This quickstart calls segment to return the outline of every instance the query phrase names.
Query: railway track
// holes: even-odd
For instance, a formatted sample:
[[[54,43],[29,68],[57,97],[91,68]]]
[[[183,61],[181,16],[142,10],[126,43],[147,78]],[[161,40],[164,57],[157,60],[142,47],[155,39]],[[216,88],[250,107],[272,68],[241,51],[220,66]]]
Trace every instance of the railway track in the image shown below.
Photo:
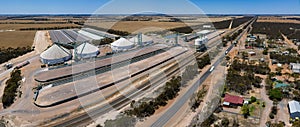
[[[158,62],[154,62],[154,65],[152,65],[146,68],[144,68],[140,70],[133,70],[133,72],[131,72],[131,74],[121,77],[118,79],[107,84],[101,86],[97,88],[78,95],[66,98],[64,100],[60,100],[50,104],[45,105],[41,105],[35,102],[34,103],[36,106],[42,108],[51,107],[65,103],[76,99],[81,97],[86,96],[90,94],[104,89],[112,86],[116,84],[124,81],[141,74],[153,68],[157,67],[157,66],[169,61],[183,54],[188,51],[185,49],[186,50],[180,49],[183,50],[176,53],[177,54],[172,54],[172,56],[167,56],[166,59]],[[174,49],[175,51],[175,48]]]
[[[127,94],[126,97],[122,95],[117,98],[113,100],[107,105],[93,109],[87,113],[85,113],[71,120],[54,125],[57,126],[79,126],[77,125],[83,126],[83,123],[87,123],[92,121],[91,117],[94,118],[102,115],[114,109],[119,109],[123,107],[125,105],[129,104],[132,100],[127,98],[134,98],[146,92],[145,90],[149,89],[149,82],[139,87],[139,91],[131,91],[131,93]],[[195,57],[199,57],[202,53],[192,54],[194,53],[190,53],[185,56],[189,56],[191,57],[188,57],[182,56],[181,60],[178,63],[174,61],[172,65],[165,68],[157,75],[154,77],[161,77],[159,78],[152,78],[156,80],[151,80],[152,86],[152,87],[156,87],[163,83],[164,79],[160,79],[165,77],[160,75],[164,75],[168,78],[170,78],[175,75],[179,73],[180,73],[180,69],[183,68],[188,65],[192,64],[196,61],[193,61]]]

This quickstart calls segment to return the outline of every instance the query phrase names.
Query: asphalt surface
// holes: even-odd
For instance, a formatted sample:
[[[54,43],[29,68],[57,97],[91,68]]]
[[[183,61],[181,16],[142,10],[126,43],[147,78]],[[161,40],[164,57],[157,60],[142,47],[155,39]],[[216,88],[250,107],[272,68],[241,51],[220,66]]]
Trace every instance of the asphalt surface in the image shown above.
[[[156,121],[150,126],[153,127],[161,127],[165,125],[179,110],[189,99],[195,92],[200,85],[204,82],[213,71],[208,70],[208,71],[205,72],[202,77],[198,79],[196,83],[194,83],[192,87],[176,102],[178,103],[176,103],[170,108]],[[215,67],[219,65],[224,57],[225,57],[224,53],[211,67]],[[232,45],[227,49],[232,49],[234,45]]]
[[[192,86],[179,100],[170,108],[156,121],[150,126],[152,127],[161,127],[165,125],[179,110],[190,98],[196,91],[199,86],[203,83],[214,70],[211,71],[209,70],[205,72],[202,77],[199,78],[196,83],[195,82]],[[212,67],[216,68],[221,62],[225,55],[224,55],[226,51],[230,52],[234,46],[234,44],[232,44],[222,55],[211,67]],[[254,21],[255,17],[252,21],[244,31],[237,37],[237,41],[240,40],[240,39],[245,32],[247,32],[247,31],[252,24],[255,20]]]

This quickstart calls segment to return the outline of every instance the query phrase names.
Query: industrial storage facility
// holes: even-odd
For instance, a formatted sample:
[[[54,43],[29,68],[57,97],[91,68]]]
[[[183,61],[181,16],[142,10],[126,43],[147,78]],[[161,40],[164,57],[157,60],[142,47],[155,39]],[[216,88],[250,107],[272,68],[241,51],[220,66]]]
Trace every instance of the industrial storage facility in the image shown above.
[[[101,31],[89,28],[83,28],[80,30],[69,29],[67,30],[53,30],[49,31],[50,39],[51,39],[53,43],[67,44],[71,44],[76,42],[77,43],[90,42],[94,40],[101,40],[107,37],[107,38],[111,38],[114,39],[119,36],[116,35]]]
[[[201,37],[195,40],[195,45],[197,46],[201,46],[202,44],[206,44],[208,41],[208,37],[206,36],[199,36]]]
[[[89,33],[103,37],[105,37],[115,39],[116,37],[120,37],[119,36],[105,32],[97,30],[90,28],[82,28],[81,30],[85,31]]]
[[[134,43],[133,43],[128,40],[124,38],[121,38],[115,41],[116,42],[111,43],[111,46],[112,50],[116,52],[121,51],[125,51],[134,47]]]
[[[82,58],[89,58],[96,57],[100,53],[98,48],[95,46],[89,43],[85,42],[86,43],[83,43],[76,48],[76,52],[79,57]]]
[[[77,32],[88,37],[92,38],[94,40],[99,40],[104,39],[104,37],[96,35],[97,34],[93,34],[83,30],[80,30]]]
[[[50,37],[53,43],[70,44],[76,42],[80,42],[78,43],[82,42],[91,41],[92,39],[92,38],[85,36],[81,34],[74,30],[51,30],[53,31],[49,31]]]
[[[153,43],[153,39],[150,37],[143,34],[138,34],[140,35],[137,35],[129,40],[130,41],[136,44],[137,45],[148,45]],[[139,39],[142,41],[140,43],[142,44],[139,44]]]
[[[70,50],[67,49],[63,47],[56,44],[53,45],[48,49],[42,53],[41,53],[40,57],[43,64],[53,65],[56,64],[62,63],[67,61],[71,59],[72,57]]]

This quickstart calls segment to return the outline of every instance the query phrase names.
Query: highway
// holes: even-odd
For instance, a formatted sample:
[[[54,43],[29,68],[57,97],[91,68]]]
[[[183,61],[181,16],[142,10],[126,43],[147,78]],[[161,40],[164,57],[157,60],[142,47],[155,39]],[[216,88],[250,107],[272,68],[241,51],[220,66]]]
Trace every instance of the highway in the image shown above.
[[[58,123],[55,125],[60,126],[67,126],[85,123],[91,120],[91,117],[95,118],[95,116],[99,116],[115,108],[111,107],[112,105],[116,105],[117,107],[121,106],[119,105],[125,102],[126,105],[126,101],[128,102],[128,97],[131,96],[136,96],[141,94],[140,91],[137,91],[126,95],[127,98],[122,98],[122,97],[114,101],[108,105],[103,107],[102,106],[88,112],[73,118],[69,120],[63,121],[62,123]],[[209,76],[211,72],[206,72],[199,82],[198,85],[194,85],[192,90],[191,88],[190,92],[189,93],[188,91],[184,98],[181,99],[185,100],[188,100],[188,97],[194,93],[195,88],[196,88]],[[221,58],[214,64],[212,65],[216,66],[219,64],[224,56],[223,54],[222,58]],[[237,28],[236,30],[230,31],[226,31],[230,34],[231,34],[239,29]],[[175,109],[181,106],[183,104],[176,104],[179,106],[174,107]],[[211,41],[216,42],[220,39],[219,37],[216,41],[211,39],[209,40]],[[233,45],[228,48],[232,49],[233,47]],[[214,38],[218,37],[216,36],[217,37],[212,37]],[[175,114],[177,112],[176,110]],[[118,104],[119,106],[117,106]]]
[[[150,126],[152,127],[161,127],[165,125],[177,112],[190,98],[195,92],[198,88],[206,79],[213,71],[208,70],[208,71],[205,72],[202,77],[197,80],[183,96],[170,108],[156,121]],[[219,65],[223,59],[225,55],[223,53],[222,55],[213,65],[212,63],[212,68],[213,66],[215,67]],[[228,49],[232,48],[234,45],[232,44]]]
[[[196,91],[199,87],[208,77],[213,71],[207,70],[203,75],[203,76],[198,79],[188,90],[179,100],[177,100],[175,104],[170,108],[151,125],[151,127],[161,127],[165,125],[179,110],[190,98]],[[216,62],[211,65],[211,67],[217,67],[221,62],[225,56],[226,55],[224,55],[226,51],[230,52],[234,46],[236,44],[232,44],[224,53],[221,54],[223,55],[218,58]],[[242,33],[237,37],[236,41],[238,41],[242,36],[249,28],[249,26],[251,26],[255,20],[255,17],[252,21]]]

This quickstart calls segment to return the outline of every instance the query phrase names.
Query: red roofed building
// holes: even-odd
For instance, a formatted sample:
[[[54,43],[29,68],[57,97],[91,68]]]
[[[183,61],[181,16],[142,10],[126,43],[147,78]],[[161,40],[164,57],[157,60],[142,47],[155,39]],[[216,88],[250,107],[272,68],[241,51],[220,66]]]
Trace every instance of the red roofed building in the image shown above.
[[[239,96],[229,95],[231,94],[225,94],[223,105],[226,106],[242,106],[244,101],[244,98]]]

